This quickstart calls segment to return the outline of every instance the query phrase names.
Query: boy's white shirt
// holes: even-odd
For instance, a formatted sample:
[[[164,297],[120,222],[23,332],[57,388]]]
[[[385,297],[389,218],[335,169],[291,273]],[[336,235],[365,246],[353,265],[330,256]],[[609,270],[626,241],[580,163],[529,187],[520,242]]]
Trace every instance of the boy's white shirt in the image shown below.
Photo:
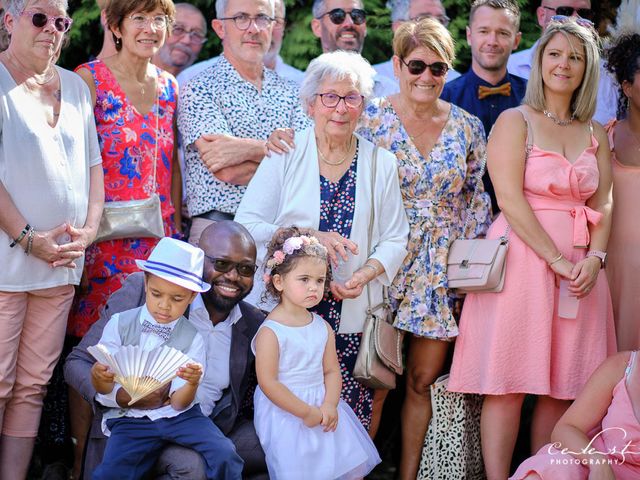
[[[107,437],[111,434],[106,426],[106,421],[111,418],[124,417],[138,418],[147,417],[152,420],[163,418],[172,418],[192,407],[197,401],[197,397],[186,410],[177,411],[170,404],[160,408],[147,410],[131,408],[123,409],[116,403],[116,394],[121,385],[116,383],[110,395],[96,394],[96,400],[106,407],[111,407],[103,414],[102,425],[102,431]],[[114,314],[106,324],[99,342],[107,347],[110,353],[114,353],[122,344],[118,328],[119,320],[119,314]],[[200,363],[203,367],[203,377],[206,360],[206,355],[204,341],[201,333],[196,333],[189,349],[185,354],[195,362]],[[139,344],[146,352],[161,345],[165,341],[154,333],[142,333]],[[141,323],[145,320],[164,327],[175,327],[177,320],[171,323],[161,324],[154,319],[145,305],[142,309],[139,319]],[[170,394],[185,385],[187,381],[177,377],[171,382]]]

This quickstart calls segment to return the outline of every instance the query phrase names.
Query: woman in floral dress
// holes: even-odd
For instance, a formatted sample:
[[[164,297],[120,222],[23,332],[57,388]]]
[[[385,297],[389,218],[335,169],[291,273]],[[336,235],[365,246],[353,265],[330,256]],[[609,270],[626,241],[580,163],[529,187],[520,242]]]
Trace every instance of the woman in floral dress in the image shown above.
[[[450,343],[458,334],[456,319],[461,299],[448,289],[446,262],[450,244],[458,237],[472,238],[484,234],[490,221],[490,202],[480,182],[474,205],[469,208],[480,173],[485,152],[485,137],[481,122],[463,110],[439,99],[445,80],[446,73],[454,58],[453,42],[447,30],[435,20],[427,19],[418,22],[407,22],[396,31],[394,39],[394,69],[400,84],[400,93],[374,101],[366,108],[361,121],[360,134],[374,143],[393,152],[397,159],[401,190],[410,226],[409,252],[389,291],[397,311],[394,326],[412,334],[407,360],[407,390],[402,412],[402,453],[400,471],[400,479],[416,479],[423,442],[431,414],[430,387],[442,370]]]
[[[173,170],[174,150],[174,120],[177,102],[177,82],[173,76],[151,64],[150,60],[165,41],[169,24],[176,12],[171,0],[147,0],[140,2],[112,0],[106,11],[107,20],[117,51],[114,56],[80,65],[76,70],[89,87],[94,103],[94,112],[102,155],[105,181],[105,202],[146,199],[155,191],[160,197],[165,236],[175,236],[177,231],[173,216],[175,210],[172,198],[176,199],[174,187],[176,183]],[[84,276],[86,280],[84,287],[76,296],[69,320],[68,334],[81,339],[99,316],[99,312],[111,294],[118,290],[128,275],[137,270],[135,260],[147,258],[159,239],[155,238],[113,239],[95,243],[87,250]],[[81,416],[90,417],[90,407],[71,389],[70,394],[72,434],[80,443],[75,452],[81,455],[84,435],[89,426],[79,421]],[[154,155],[156,172],[154,186]]]

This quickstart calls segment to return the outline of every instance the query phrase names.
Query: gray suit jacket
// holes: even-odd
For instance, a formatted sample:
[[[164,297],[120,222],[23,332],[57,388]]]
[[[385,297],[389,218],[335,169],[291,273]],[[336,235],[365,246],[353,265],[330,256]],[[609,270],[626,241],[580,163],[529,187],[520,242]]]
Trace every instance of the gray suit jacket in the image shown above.
[[[106,443],[106,438],[101,432],[102,406],[94,401],[96,392],[91,382],[90,369],[96,360],[87,352],[87,347],[97,344],[107,322],[113,314],[141,306],[145,303],[144,275],[141,271],[128,276],[121,288],[110,297],[98,320],[91,328],[67,358],[64,367],[64,374],[66,382],[75,389],[93,408],[94,416],[87,442],[84,465],[84,478],[89,478],[92,471],[101,461]],[[223,392],[223,396],[217,403],[210,417],[225,435],[229,436],[237,423],[243,420],[239,415],[245,401],[252,402],[247,396],[255,386],[255,359],[250,347],[250,343],[265,315],[259,310],[245,302],[240,302],[242,317],[232,328],[230,363],[230,386]],[[242,452],[238,448],[238,453],[242,456]],[[258,463],[264,462],[258,458]]]

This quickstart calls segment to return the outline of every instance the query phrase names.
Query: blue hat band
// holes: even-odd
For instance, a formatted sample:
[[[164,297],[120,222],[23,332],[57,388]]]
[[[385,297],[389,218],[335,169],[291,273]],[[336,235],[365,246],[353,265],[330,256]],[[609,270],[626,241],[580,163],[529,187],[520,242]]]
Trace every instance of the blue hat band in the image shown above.
[[[149,270],[166,273],[175,277],[180,278],[195,285],[199,289],[203,288],[203,283],[201,278],[196,275],[192,273],[161,262],[157,262],[148,260],[145,263],[145,268]]]

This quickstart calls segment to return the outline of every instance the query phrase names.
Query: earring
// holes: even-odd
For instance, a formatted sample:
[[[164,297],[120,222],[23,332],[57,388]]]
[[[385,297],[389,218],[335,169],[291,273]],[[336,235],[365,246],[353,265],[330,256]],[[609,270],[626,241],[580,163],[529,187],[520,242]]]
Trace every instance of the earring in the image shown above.
[[[116,48],[119,49],[122,47],[122,38],[118,37],[115,37],[114,40]]]

